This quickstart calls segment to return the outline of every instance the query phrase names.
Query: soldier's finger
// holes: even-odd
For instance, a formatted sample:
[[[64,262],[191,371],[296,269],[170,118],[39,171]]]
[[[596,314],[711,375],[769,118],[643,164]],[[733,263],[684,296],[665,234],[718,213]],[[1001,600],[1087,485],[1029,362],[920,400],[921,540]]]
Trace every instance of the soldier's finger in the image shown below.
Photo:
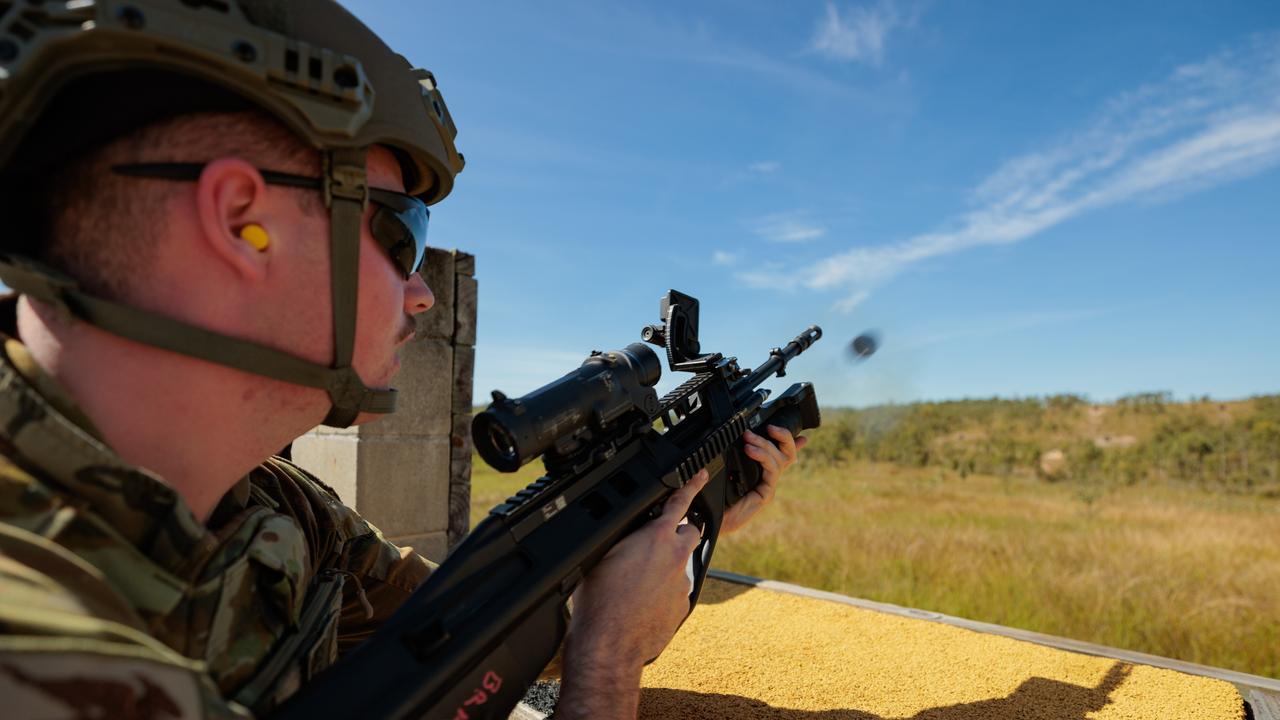
[[[796,461],[797,455],[797,446],[794,439],[786,429],[771,425],[766,427],[766,431],[774,440],[772,441],[762,436],[749,431],[743,436],[748,446],[755,446],[765,450],[778,459],[778,472],[783,471]]]
[[[781,471],[784,459],[779,450],[770,443],[767,443],[768,447],[763,447],[752,444],[746,445],[744,449],[746,455],[760,464],[768,482],[769,473],[777,473]]]
[[[777,445],[760,435],[750,431],[746,431],[743,436],[744,440],[744,449],[748,450],[754,448],[758,449],[766,453],[773,458],[778,451]]]
[[[682,488],[675,491],[664,503],[662,514],[657,520],[673,530],[677,529],[681,522],[687,514],[694,499],[709,480],[709,474],[705,468],[696,473]]]
[[[794,463],[796,459],[797,447],[796,442],[790,431],[778,426],[770,425],[765,429],[773,439],[777,441],[778,447],[787,459],[789,464]]]
[[[684,542],[684,547],[682,547],[682,552],[685,557],[689,556],[702,540],[701,528],[691,523],[687,523],[677,527],[677,534]]]

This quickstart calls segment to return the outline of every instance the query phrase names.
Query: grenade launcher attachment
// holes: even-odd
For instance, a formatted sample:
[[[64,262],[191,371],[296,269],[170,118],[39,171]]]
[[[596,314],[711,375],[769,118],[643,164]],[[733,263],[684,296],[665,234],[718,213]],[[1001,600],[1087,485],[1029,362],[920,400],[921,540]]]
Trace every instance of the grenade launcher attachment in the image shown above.
[[[752,371],[718,353],[702,354],[698,339],[698,300],[672,289],[660,303],[660,322],[643,328],[642,339],[665,350],[670,369],[694,375],[659,400],[654,389],[662,372],[657,353],[639,342],[612,352],[593,352],[578,369],[516,400],[494,390],[492,404],[473,421],[473,438],[480,456],[497,470],[511,472],[541,455],[547,473],[494,509],[378,632],[290,699],[274,717],[442,718],[448,720],[505,719],[558,649],[567,629],[566,602],[581,580],[617,542],[659,512],[665,499],[705,466],[711,479],[690,507],[690,521],[701,527],[702,539],[692,559],[693,579],[690,609],[696,604],[715,548],[725,510],[760,483],[761,467],[744,453],[743,431],[772,423],[796,434],[821,423],[813,385],[797,382],[771,402],[761,384],[771,376],[784,376],[788,363],[821,337],[821,329],[811,326]]]

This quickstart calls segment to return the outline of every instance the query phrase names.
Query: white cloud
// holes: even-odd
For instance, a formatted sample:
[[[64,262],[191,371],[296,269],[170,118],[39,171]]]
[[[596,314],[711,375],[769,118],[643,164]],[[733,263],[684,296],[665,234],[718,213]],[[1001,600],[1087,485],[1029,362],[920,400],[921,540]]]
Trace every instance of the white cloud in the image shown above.
[[[640,3],[595,3],[587,5],[595,12],[593,24],[587,27],[564,26],[558,39],[567,47],[585,47],[591,51],[714,67],[756,77],[779,91],[807,96],[817,96],[855,103],[870,109],[896,113],[909,111],[912,106],[902,92],[888,92],[888,88],[866,89],[831,76],[774,45],[761,47],[718,33],[714,27],[702,22],[685,22]]]
[[[780,213],[766,216],[758,219],[753,223],[752,232],[768,241],[783,243],[801,243],[821,237],[826,234],[826,228],[808,220],[803,213]]]
[[[977,318],[964,327],[954,328],[933,334],[904,338],[895,345],[902,350],[912,351],[934,345],[966,340],[981,339],[1054,325],[1072,324],[1118,312],[1126,308],[1114,307],[1015,313]]]
[[[715,265],[723,266],[727,266],[735,264],[738,258],[737,254],[719,250],[713,252],[712,261]]]
[[[736,170],[723,179],[720,184],[721,188],[736,186],[744,183],[759,182],[777,173],[782,167],[781,162],[770,160],[748,163],[743,169]]]
[[[1017,243],[1084,213],[1126,202],[1157,201],[1253,174],[1280,165],[1280,38],[1274,35],[1259,39],[1248,47],[1176,69],[1168,78],[1110,100],[1086,128],[1043,149],[1008,160],[973,189],[971,210],[942,224],[944,228],[886,245],[853,247],[793,272],[776,273],[795,286],[857,294],[887,281],[919,262],[976,247]]]
[[[835,311],[848,314],[865,301],[870,295],[870,291],[866,289],[862,289],[837,302],[833,307]]]
[[[879,66],[883,60],[886,38],[893,29],[901,24],[901,18],[892,5],[885,1],[874,5],[854,6],[842,13],[832,1],[826,4],[826,14],[816,30],[812,43],[812,49],[830,59],[861,62]]]
[[[782,264],[775,261],[770,261],[758,265],[754,265],[752,269],[736,273],[735,277],[746,286],[754,288],[764,288],[782,290],[795,290],[797,286],[793,278],[788,275],[788,271]]]

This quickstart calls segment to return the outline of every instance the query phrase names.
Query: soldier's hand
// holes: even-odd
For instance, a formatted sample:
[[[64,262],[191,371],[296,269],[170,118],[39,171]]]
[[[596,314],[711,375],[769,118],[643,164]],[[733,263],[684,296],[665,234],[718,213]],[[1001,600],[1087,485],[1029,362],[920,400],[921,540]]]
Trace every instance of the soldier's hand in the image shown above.
[[[710,478],[703,469],[664,503],[662,514],[617,544],[585,579],[574,596],[573,615],[565,650],[565,672],[557,717],[634,718],[641,669],[644,663],[658,656],[668,643],[689,611],[691,585],[685,568],[700,539],[700,529],[684,520],[694,498]]]
[[[733,533],[743,526],[762,509],[772,501],[783,473],[796,462],[799,450],[807,444],[807,437],[794,437],[784,428],[771,425],[766,427],[766,432],[773,442],[751,431],[744,432],[745,451],[748,456],[759,463],[762,469],[762,480],[752,491],[726,510],[722,523],[721,534]]]

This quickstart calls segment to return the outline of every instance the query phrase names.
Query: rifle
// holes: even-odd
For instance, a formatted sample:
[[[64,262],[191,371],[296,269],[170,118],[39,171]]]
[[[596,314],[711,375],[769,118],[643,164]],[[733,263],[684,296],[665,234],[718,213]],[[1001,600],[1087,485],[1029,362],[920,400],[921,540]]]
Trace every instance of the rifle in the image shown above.
[[[274,714],[278,718],[340,717],[477,719],[506,718],[559,648],[567,629],[566,601],[582,579],[617,542],[660,512],[664,500],[705,466],[711,479],[690,507],[689,519],[702,529],[702,539],[691,560],[694,577],[689,610],[696,604],[715,548],[725,510],[760,483],[761,467],[743,453],[743,431],[766,424],[783,426],[794,434],[821,424],[813,385],[797,382],[772,402],[761,384],[772,376],[784,376],[788,363],[822,336],[821,329],[813,325],[751,372],[718,353],[701,354],[698,339],[698,300],[672,289],[660,302],[660,323],[643,328],[642,339],[665,349],[670,369],[694,375],[660,400],[654,387],[662,374],[657,353],[639,342],[613,352],[593,352],[579,368],[518,400],[493,391],[493,403],[473,420],[473,437],[479,454],[498,471],[511,472],[541,455],[547,474],[496,507],[373,636],[302,689]]]

